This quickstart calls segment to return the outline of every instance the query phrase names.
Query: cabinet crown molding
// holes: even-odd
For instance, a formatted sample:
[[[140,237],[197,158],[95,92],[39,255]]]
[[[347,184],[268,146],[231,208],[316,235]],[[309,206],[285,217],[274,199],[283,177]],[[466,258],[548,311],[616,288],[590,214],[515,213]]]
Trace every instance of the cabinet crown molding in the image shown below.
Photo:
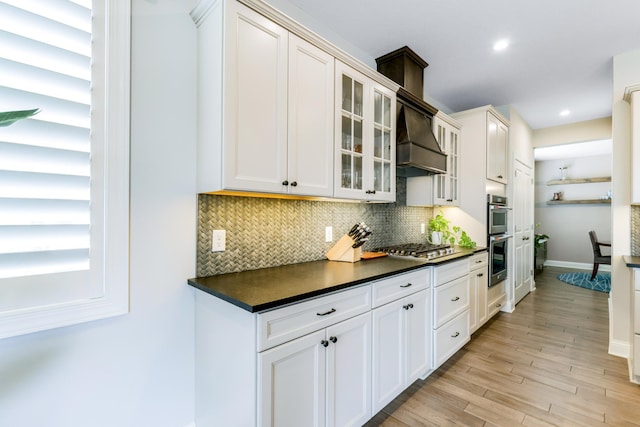
[[[631,104],[632,94],[637,91],[640,91],[640,84],[636,84],[636,85],[627,86],[625,89],[623,96],[623,100]]]
[[[278,24],[294,34],[328,53],[337,59],[348,65],[380,84],[381,84],[396,93],[401,86],[392,80],[381,74],[371,67],[346,52],[327,40],[273,7],[262,0],[200,0],[189,14],[197,27],[207,18],[216,7],[223,6],[228,2],[237,1],[243,4]]]

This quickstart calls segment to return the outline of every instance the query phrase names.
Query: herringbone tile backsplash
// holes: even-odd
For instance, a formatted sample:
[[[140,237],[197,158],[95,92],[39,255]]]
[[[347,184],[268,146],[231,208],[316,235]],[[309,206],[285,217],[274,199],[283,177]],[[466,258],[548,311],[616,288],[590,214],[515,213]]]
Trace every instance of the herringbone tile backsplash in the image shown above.
[[[640,206],[632,205],[631,208],[631,255],[636,256],[640,256]]]
[[[432,208],[412,207],[405,206],[405,181],[398,178],[398,202],[390,204],[376,204],[275,199],[199,194],[198,199],[198,236],[197,273],[200,277],[324,259],[326,251],[357,222],[363,221],[372,228],[373,233],[362,250],[369,250],[383,245],[425,241],[426,235],[420,234],[420,223],[427,223],[432,216]],[[211,252],[211,231],[217,229],[226,229],[226,252]],[[325,226],[333,226],[333,243],[324,243]]]

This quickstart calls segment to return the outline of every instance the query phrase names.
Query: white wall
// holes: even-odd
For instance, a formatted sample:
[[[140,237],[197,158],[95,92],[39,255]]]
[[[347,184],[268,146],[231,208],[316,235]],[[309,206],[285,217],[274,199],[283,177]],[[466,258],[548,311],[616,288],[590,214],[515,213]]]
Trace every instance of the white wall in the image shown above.
[[[540,129],[533,131],[533,145],[535,148],[580,142],[604,140],[611,138],[611,116],[603,118]]]
[[[604,204],[588,204],[546,205],[547,201],[552,199],[554,192],[563,192],[563,198],[567,200],[576,199],[598,199],[606,194],[612,187],[610,182],[547,186],[547,181],[560,179],[560,167],[567,167],[567,178],[583,178],[611,176],[611,155],[601,156],[579,157],[571,159],[540,161],[535,162],[535,223],[540,225],[534,232],[551,236],[547,245],[547,261],[557,263],[583,263],[585,268],[592,266],[593,254],[588,234],[588,230],[596,230],[599,240],[611,242],[611,206]]]
[[[195,179],[195,29],[188,14],[190,7],[185,0],[133,0],[131,172],[131,218],[130,313],[120,317],[13,338],[0,340],[0,426],[119,426],[183,427],[193,423],[194,379],[194,351],[193,291],[185,281],[195,273],[195,234],[196,212]]]

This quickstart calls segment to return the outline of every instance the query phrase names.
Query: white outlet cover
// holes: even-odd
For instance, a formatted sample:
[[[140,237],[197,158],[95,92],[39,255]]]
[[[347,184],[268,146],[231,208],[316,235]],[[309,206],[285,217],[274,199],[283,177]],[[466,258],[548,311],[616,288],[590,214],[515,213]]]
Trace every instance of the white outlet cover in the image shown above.
[[[212,230],[212,252],[224,252],[226,249],[226,230]]]
[[[325,242],[331,242],[333,241],[332,234],[332,226],[328,226],[326,227],[325,228]]]

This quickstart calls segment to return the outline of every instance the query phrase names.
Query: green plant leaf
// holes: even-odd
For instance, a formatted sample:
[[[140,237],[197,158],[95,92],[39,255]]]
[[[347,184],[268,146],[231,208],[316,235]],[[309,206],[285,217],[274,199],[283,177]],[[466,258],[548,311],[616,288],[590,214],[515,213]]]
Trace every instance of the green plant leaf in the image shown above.
[[[33,109],[31,110],[22,110],[16,111],[0,112],[0,127],[5,127],[10,125],[20,120],[28,118],[40,112],[40,109]]]

